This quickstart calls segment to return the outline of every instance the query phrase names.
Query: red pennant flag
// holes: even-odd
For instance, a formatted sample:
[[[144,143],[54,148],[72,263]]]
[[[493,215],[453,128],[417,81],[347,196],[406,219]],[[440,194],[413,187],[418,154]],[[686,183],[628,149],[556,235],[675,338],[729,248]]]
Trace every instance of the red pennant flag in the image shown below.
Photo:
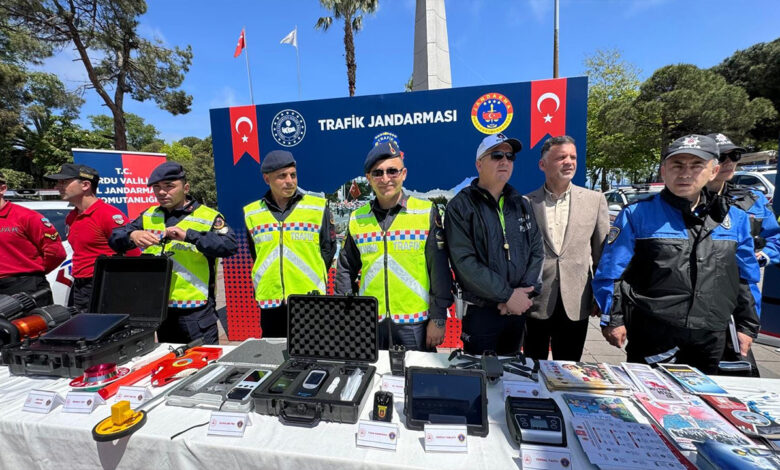
[[[231,135],[234,165],[246,154],[260,164],[259,142],[256,122],[257,118],[256,106],[250,105],[248,106],[230,107]]]
[[[560,136],[566,134],[566,90],[567,78],[536,81],[531,82],[530,144],[531,148],[546,136]]]
[[[361,194],[360,188],[359,187],[356,182],[356,181],[353,180],[351,186],[349,190],[349,194],[354,198],[352,199],[357,199]]]
[[[246,46],[245,37],[245,33],[244,29],[242,29],[234,54],[234,58],[239,56],[243,50]]]

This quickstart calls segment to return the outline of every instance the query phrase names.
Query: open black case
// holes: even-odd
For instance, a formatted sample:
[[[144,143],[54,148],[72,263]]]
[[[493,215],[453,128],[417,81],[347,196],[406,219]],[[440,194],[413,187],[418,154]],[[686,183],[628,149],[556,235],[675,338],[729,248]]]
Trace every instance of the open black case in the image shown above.
[[[102,363],[114,363],[120,365],[135,357],[148,353],[155,348],[154,334],[167,315],[172,267],[172,261],[166,256],[143,255],[138,257],[112,256],[101,256],[96,260],[94,273],[90,312],[97,314],[125,314],[130,317],[109,329],[97,330],[91,321],[84,321],[77,315],[56,328],[68,329],[68,335],[52,335],[47,339],[48,333],[35,340],[27,340],[15,347],[4,349],[2,353],[5,362],[13,375],[43,375],[74,378],[82,374],[85,368]]]
[[[376,362],[378,355],[378,324],[377,301],[374,297],[303,295],[291,295],[288,299],[288,359],[252,393],[257,413],[279,417],[282,423],[313,427],[321,420],[342,423],[356,423],[374,381],[375,367],[369,364]]]

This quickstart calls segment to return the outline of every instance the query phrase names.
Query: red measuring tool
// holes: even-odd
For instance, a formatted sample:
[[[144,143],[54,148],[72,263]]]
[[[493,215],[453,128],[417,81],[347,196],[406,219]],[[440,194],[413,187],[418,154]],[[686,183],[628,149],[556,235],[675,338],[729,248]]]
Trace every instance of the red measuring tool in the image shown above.
[[[131,385],[150,375],[155,374],[162,366],[173,363],[180,359],[188,359],[184,362],[180,363],[176,366],[171,365],[165,368],[165,375],[158,375],[158,380],[163,380],[162,385],[170,382],[175,374],[187,369],[199,369],[207,365],[209,361],[219,358],[222,352],[222,348],[206,347],[200,347],[203,339],[198,339],[188,344],[180,346],[164,356],[107,385],[98,391],[99,395],[105,400],[115,395],[121,386]]]

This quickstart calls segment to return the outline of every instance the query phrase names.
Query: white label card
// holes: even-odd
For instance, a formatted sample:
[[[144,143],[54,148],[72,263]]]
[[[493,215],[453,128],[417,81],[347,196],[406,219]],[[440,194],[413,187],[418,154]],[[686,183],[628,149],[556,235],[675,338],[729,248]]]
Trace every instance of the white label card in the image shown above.
[[[538,383],[516,380],[502,380],[504,389],[504,400],[508,397],[526,397],[537,398],[541,396],[541,388]]]
[[[212,412],[207,435],[214,435],[238,437],[242,437],[245,431],[246,427],[252,424],[248,414],[249,413],[247,413]]]
[[[356,445],[360,447],[371,447],[392,450],[395,452],[399,436],[399,431],[398,424],[364,420],[360,420],[358,424],[358,430],[356,434]]]
[[[449,452],[464,453],[468,452],[467,429],[466,425],[427,425],[424,426],[424,434],[425,452]]]
[[[401,376],[396,376],[389,374],[383,374],[381,382],[381,390],[393,393],[394,401],[399,401],[403,402],[405,395],[404,391],[405,389],[405,377]]]
[[[152,397],[152,393],[148,386],[143,387],[139,386],[120,386],[119,390],[116,395],[115,402],[123,401],[124,400],[129,401],[132,408],[138,407]]]
[[[568,449],[560,447],[553,447],[530,445],[525,444],[521,446],[520,456],[523,470],[571,470],[573,467],[571,453]]]
[[[69,413],[79,413],[90,414],[96,407],[105,403],[104,399],[96,392],[82,392],[72,391],[67,393],[62,411]]]
[[[64,401],[58,393],[52,391],[38,390],[31,390],[28,394],[22,409],[23,411],[43,414],[47,414]]]

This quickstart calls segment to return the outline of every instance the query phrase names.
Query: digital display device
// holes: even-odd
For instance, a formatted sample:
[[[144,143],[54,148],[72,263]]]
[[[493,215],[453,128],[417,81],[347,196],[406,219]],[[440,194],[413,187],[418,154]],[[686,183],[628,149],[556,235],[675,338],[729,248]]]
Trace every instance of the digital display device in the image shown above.
[[[549,427],[547,421],[543,419],[537,419],[531,418],[530,421],[530,425],[532,429],[548,429]]]
[[[508,427],[513,440],[518,443],[559,446],[566,446],[565,426],[562,413],[553,399],[548,398],[514,397],[509,396],[505,401],[505,409]]]
[[[419,430],[426,424],[465,424],[469,434],[483,436],[488,434],[487,415],[486,380],[484,372],[480,370],[464,370],[411,367],[407,369],[405,397],[406,403],[404,411],[407,418],[407,428]]]
[[[319,369],[315,369],[310,371],[296,393],[297,396],[306,397],[310,397],[315,395],[323,384],[328,375],[327,371]]]
[[[129,315],[125,314],[97,314],[83,313],[74,316],[70,319],[46,333],[41,337],[47,341],[73,341],[84,340],[89,342],[93,341],[97,341],[124,325],[129,320]]]
[[[234,387],[227,395],[227,399],[234,400],[242,400],[246,397],[270,374],[270,370],[261,369],[251,371],[241,382],[240,382],[234,386]]]
[[[276,382],[268,389],[269,393],[282,393],[292,383],[295,378],[295,375],[284,374],[276,380]]]

